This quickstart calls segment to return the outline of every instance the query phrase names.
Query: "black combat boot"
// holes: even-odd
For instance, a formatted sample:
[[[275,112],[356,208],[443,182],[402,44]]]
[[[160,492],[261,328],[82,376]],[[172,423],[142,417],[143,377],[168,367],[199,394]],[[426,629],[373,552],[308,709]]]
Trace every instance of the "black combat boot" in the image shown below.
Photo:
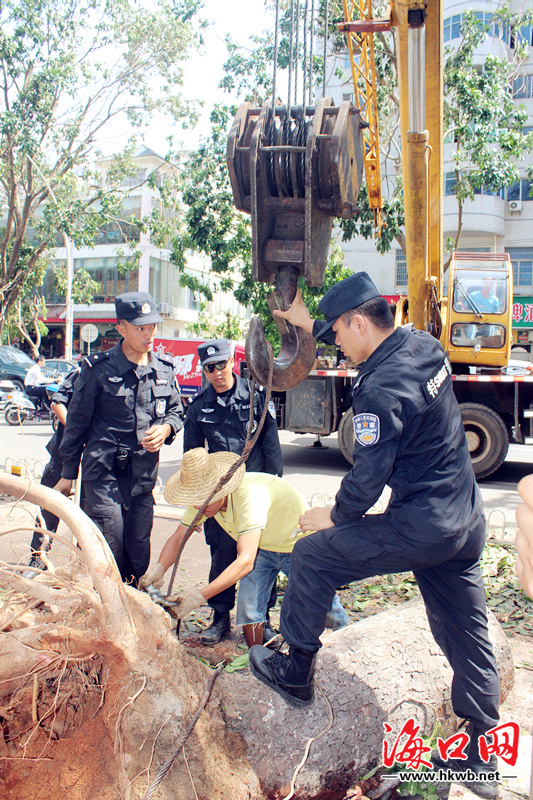
[[[230,616],[229,612],[218,612],[215,610],[212,622],[210,626],[202,632],[200,639],[202,644],[207,645],[214,645],[218,643],[223,639],[227,637],[230,631]]]
[[[249,660],[251,672],[255,677],[278,693],[290,704],[297,707],[309,706],[314,701],[314,687],[313,678],[316,656],[316,652],[309,652],[294,648],[290,648],[288,654],[277,651],[273,653],[264,646],[254,646],[250,649]]]
[[[466,787],[473,793],[485,800],[493,800],[499,796],[499,777],[497,760],[495,755],[491,755],[489,762],[483,761],[479,753],[478,742],[482,733],[475,731],[470,721],[465,726],[465,730],[470,736],[470,742],[466,749],[468,759],[464,760],[451,758],[446,761],[442,759],[438,750],[432,751],[430,759],[435,769],[445,772],[451,772],[452,777],[450,782],[456,782]]]
[[[32,552],[31,558],[28,563],[28,567],[44,571],[48,570],[47,569],[38,552]],[[32,569],[25,571],[21,575],[27,579],[33,579],[39,574]]]

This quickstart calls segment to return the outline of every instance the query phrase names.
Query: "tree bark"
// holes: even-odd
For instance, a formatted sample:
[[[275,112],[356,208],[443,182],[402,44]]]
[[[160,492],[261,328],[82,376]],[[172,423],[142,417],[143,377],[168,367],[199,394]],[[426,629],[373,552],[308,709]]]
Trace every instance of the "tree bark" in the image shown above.
[[[2,584],[35,600],[47,599],[33,627],[19,627],[0,634],[0,721],[3,725],[5,766],[0,780],[6,800],[30,800],[62,793],[69,784],[69,800],[141,800],[162,765],[176,750],[176,743],[198,705],[212,671],[187,653],[171,631],[170,617],[145,594],[123,584],[104,537],[80,509],[57,492],[16,477],[0,476],[0,491],[45,506],[69,525],[79,544],[89,573],[73,582],[60,570],[29,582],[6,567],[1,571]],[[456,724],[450,705],[451,670],[431,636],[422,601],[415,600],[324,636],[316,671],[318,689],[315,704],[304,710],[293,709],[246,671],[222,674],[216,683],[211,697],[172,769],[152,796],[158,800],[228,800],[278,800],[288,795],[291,778],[304,753],[306,742],[330,726],[329,704],[334,718],[328,732],[311,745],[309,755],[297,778],[294,798],[340,800],[353,782],[381,760],[384,721],[397,736],[408,717],[414,717],[425,735],[431,732],[438,715],[448,735]],[[490,624],[505,697],[512,685],[513,665],[504,632],[492,616]],[[67,672],[81,677],[76,704],[77,724],[71,724],[56,711]],[[51,712],[43,699],[47,686],[56,700]],[[86,690],[89,683],[96,690],[98,702]]]

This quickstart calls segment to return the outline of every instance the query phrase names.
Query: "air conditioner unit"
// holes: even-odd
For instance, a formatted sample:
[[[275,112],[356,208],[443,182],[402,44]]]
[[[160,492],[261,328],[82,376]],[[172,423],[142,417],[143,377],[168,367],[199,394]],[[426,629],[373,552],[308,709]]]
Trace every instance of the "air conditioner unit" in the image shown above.
[[[521,212],[522,210],[522,201],[518,200],[513,200],[508,202],[509,210],[512,212]]]
[[[167,303],[161,303],[159,309],[161,315],[166,316],[174,316],[176,313],[176,308],[173,306]]]

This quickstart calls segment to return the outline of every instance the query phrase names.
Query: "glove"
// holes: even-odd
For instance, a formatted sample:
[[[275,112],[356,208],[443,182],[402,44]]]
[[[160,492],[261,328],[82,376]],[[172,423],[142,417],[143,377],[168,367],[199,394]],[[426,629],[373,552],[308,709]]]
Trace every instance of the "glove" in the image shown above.
[[[188,615],[192,610],[203,605],[206,602],[201,592],[197,587],[193,587],[183,595],[177,595],[168,599],[173,602],[172,609],[173,615],[178,619],[182,619]]]
[[[146,573],[141,577],[139,582],[142,587],[146,589],[151,584],[157,589],[162,587],[164,580],[164,569],[162,564],[158,563],[148,569]]]

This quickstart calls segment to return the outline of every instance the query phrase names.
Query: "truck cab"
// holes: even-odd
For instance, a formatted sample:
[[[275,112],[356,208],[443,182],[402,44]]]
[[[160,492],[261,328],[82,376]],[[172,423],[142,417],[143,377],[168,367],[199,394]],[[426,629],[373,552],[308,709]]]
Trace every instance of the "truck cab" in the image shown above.
[[[466,373],[472,367],[486,366],[490,368],[507,366],[511,350],[512,312],[512,267],[509,254],[493,253],[467,253],[455,252],[452,258],[447,276],[444,299],[441,310],[444,325],[441,342],[448,355],[456,373]]]

